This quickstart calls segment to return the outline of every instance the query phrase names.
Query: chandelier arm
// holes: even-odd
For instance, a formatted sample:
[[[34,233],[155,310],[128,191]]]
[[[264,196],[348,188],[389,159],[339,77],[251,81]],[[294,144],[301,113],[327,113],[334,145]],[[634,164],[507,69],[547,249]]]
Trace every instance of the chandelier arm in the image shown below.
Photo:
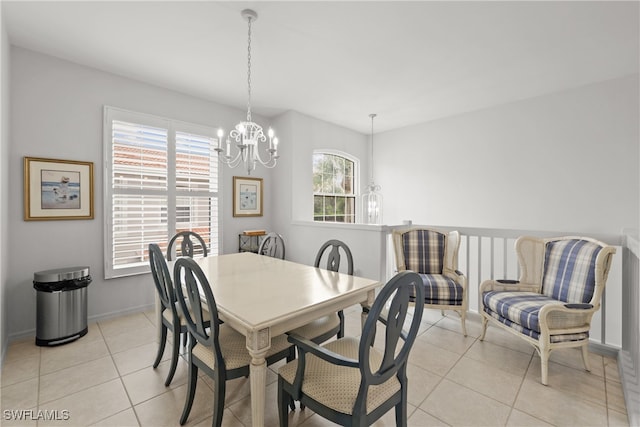
[[[267,161],[263,160],[260,154],[259,150],[256,149],[254,152],[255,153],[255,157],[261,165],[266,166],[271,163],[274,158],[273,157],[273,153],[271,152],[269,152],[269,157]]]
[[[242,159],[242,154],[244,150],[239,150],[233,158],[230,156],[223,155],[223,156],[218,155],[218,158],[220,162],[229,166],[232,168],[237,167],[240,163],[241,157]]]

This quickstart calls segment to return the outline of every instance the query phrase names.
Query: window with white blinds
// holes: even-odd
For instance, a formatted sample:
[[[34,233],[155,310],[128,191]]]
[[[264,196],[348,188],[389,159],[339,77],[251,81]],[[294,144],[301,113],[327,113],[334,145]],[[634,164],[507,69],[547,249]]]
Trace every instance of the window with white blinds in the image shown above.
[[[105,277],[110,278],[148,272],[148,243],[156,243],[165,251],[169,239],[177,232],[189,230],[199,233],[207,244],[207,252],[217,255],[219,243],[218,215],[219,211],[218,190],[218,164],[215,150],[215,129],[122,110],[105,106],[104,140],[105,150]],[[202,252],[204,248],[196,248],[196,252]]]

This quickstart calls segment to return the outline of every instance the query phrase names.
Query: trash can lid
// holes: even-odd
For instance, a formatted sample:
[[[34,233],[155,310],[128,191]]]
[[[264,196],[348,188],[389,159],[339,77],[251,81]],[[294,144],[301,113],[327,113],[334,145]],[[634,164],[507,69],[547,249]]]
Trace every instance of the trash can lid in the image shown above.
[[[89,267],[85,266],[79,267],[71,267],[42,271],[34,273],[34,282],[49,283],[77,279],[84,277],[89,276]]]

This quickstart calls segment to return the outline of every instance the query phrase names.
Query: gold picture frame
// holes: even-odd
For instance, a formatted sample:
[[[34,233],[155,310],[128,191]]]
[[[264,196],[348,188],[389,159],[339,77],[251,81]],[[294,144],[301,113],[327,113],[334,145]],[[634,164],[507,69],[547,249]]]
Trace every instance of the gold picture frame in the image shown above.
[[[93,163],[89,162],[31,157],[24,157],[24,221],[49,220],[63,220],[94,219],[94,196]]]
[[[234,176],[233,179],[233,217],[254,217],[263,215],[263,178],[240,177]]]

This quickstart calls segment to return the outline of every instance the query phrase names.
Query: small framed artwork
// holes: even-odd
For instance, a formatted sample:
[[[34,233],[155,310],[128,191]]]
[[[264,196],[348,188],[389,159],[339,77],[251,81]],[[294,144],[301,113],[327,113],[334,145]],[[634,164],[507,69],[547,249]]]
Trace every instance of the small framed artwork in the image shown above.
[[[233,180],[233,217],[240,217],[263,216],[263,178],[235,177],[234,175]]]
[[[93,180],[93,162],[88,162],[28,157],[24,157],[24,221],[43,220],[61,220],[94,219]]]

